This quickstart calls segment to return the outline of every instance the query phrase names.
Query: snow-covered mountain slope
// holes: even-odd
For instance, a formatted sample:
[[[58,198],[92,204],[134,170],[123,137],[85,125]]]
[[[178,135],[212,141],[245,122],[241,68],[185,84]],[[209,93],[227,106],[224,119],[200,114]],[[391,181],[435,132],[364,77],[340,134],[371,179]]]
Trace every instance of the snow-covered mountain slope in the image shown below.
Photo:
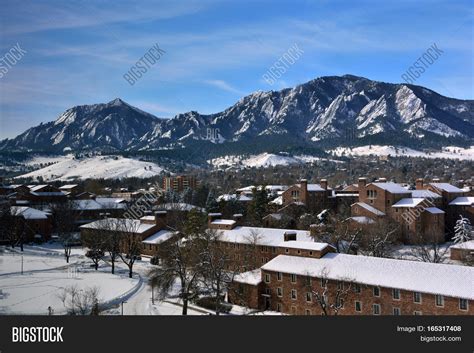
[[[220,168],[226,166],[237,167],[241,168],[252,167],[258,168],[274,166],[284,166],[294,164],[312,163],[318,160],[327,159],[304,155],[291,156],[285,155],[280,155],[268,153],[262,153],[262,154],[250,156],[246,158],[239,156],[225,156],[209,160],[208,161],[209,164],[216,168]],[[341,161],[333,160],[332,161],[337,163]]]
[[[137,177],[141,178],[150,177],[160,174],[163,169],[154,163],[140,161],[138,160],[116,156],[102,156],[86,157],[77,159],[72,155],[68,155],[51,165],[17,177],[17,178],[30,177],[35,178],[42,177],[44,181],[61,180],[86,179],[90,178],[119,179],[127,177]]]
[[[131,106],[117,98],[109,103],[77,106],[67,110],[54,121],[31,128],[14,139],[0,142],[0,149],[12,149],[42,151],[52,151],[56,152],[99,149],[104,150],[124,150],[130,147],[131,143],[153,129],[160,120],[152,115]]]
[[[416,143],[419,148],[448,146],[454,144],[461,145],[474,140],[474,101],[444,97],[431,90],[415,85],[384,83],[350,75],[321,77],[295,87],[279,91],[257,92],[244,97],[231,107],[217,114],[203,115],[193,111],[178,115],[168,120],[158,119],[118,99],[105,104],[75,107],[68,110],[55,121],[32,128],[12,140],[0,141],[0,149],[55,150],[101,149],[108,148],[122,150],[141,150],[182,148],[198,140],[216,143],[256,140],[269,137],[283,141],[288,136],[308,144],[320,144],[331,140],[334,145],[352,146],[361,145],[360,140],[367,144],[408,145]]]
[[[442,151],[425,152],[403,147],[386,146],[376,145],[372,145],[370,146],[362,146],[353,148],[343,147],[339,147],[335,149],[326,151],[337,156],[366,156],[370,155],[377,156],[396,156],[419,157],[436,159],[435,158],[467,160],[474,160],[474,145],[469,148],[464,148],[453,146],[449,146],[442,149]]]

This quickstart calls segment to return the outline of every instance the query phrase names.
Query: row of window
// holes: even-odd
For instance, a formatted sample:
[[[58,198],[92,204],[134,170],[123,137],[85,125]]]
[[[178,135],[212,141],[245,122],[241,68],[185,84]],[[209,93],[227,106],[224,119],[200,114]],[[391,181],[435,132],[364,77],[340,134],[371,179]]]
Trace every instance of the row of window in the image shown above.
[[[435,295],[435,305],[438,307],[444,307],[444,295]],[[422,293],[418,292],[413,292],[413,302],[417,304],[422,304]],[[459,310],[468,310],[468,299],[459,299]],[[392,289],[392,296],[393,300],[401,300],[401,293],[400,289]],[[374,285],[373,289],[373,293],[374,297],[381,297],[381,292],[380,287]],[[296,289],[292,289],[290,294],[291,299],[296,300],[297,298],[297,293]],[[292,284],[297,282],[297,274],[290,274],[290,280]],[[354,293],[361,293],[361,286],[358,284],[354,284]],[[283,297],[283,288],[277,287],[277,293],[278,297]],[[266,283],[270,283],[271,279],[271,275],[266,273],[264,279]],[[306,292],[306,301],[311,302],[312,300],[311,296],[311,292]],[[283,276],[281,272],[277,272],[277,280],[282,282]],[[344,282],[338,282],[338,290],[344,290]],[[306,284],[311,286],[311,277],[305,276]],[[324,287],[326,283],[325,279],[321,278],[321,287]]]
[[[464,299],[459,299],[459,309],[465,311],[469,310],[468,309],[468,300]],[[372,304],[372,311],[373,315],[380,315],[381,313],[381,305],[379,304]],[[358,312],[362,312],[362,303],[359,301],[355,301],[355,311]],[[393,307],[392,310],[392,314],[395,315],[401,315],[401,309],[398,307]],[[422,311],[415,310],[412,315],[422,315]]]

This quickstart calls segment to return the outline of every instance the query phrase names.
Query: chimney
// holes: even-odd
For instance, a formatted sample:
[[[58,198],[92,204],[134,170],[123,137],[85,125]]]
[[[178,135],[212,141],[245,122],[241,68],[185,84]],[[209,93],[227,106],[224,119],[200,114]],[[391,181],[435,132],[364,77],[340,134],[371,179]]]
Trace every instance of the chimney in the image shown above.
[[[385,183],[386,182],[386,178],[379,178],[378,181],[380,183]]]
[[[166,228],[167,224],[167,211],[156,211],[154,215],[155,217],[155,223],[159,228],[160,230]]]
[[[422,190],[423,188],[423,178],[420,178],[416,179],[416,190]]]
[[[358,181],[358,186],[359,194],[366,185],[367,181],[367,179],[366,178],[359,178]]]
[[[300,184],[300,192],[299,201],[305,204],[306,204],[306,200],[308,199],[308,184],[307,179],[301,179]]]
[[[321,187],[325,190],[327,190],[328,184],[327,179],[321,179],[320,184]]]
[[[305,192],[307,191],[307,183],[308,185],[307,179],[302,179],[300,180],[301,190]]]
[[[284,234],[284,241],[296,241],[297,239],[297,235],[296,231],[286,231]]]
[[[234,221],[236,222],[235,225],[236,226],[242,226],[242,222],[243,216],[242,214],[234,214],[233,217]]]

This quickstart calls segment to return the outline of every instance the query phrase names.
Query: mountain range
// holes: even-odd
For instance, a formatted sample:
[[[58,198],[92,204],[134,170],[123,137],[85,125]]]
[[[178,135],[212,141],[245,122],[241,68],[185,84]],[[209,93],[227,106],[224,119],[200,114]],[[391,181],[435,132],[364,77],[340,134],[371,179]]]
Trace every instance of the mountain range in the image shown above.
[[[78,106],[68,109],[55,120],[31,128],[14,138],[0,141],[0,150],[11,151],[55,152],[101,150],[136,152],[180,150],[198,144],[207,146],[207,151],[220,150],[230,153],[240,151],[243,145],[258,146],[258,152],[275,152],[290,144],[303,148],[319,148],[368,145],[373,143],[422,148],[437,148],[450,145],[466,146],[474,142],[474,101],[445,97],[429,89],[414,85],[385,83],[351,75],[321,77],[294,87],[278,91],[256,92],[244,97],[232,106],[222,112],[206,115],[193,111],[177,115],[170,119],[161,119],[132,106],[118,98],[108,103]]]

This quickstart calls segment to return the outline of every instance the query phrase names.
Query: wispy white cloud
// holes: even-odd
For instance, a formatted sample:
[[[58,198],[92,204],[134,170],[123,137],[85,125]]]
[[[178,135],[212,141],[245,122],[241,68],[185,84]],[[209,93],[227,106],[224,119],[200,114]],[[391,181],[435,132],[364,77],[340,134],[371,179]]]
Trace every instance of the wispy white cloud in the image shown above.
[[[225,81],[223,80],[204,80],[203,82],[207,84],[218,88],[225,91],[233,93],[242,94],[243,94],[243,92],[234,87]]]

